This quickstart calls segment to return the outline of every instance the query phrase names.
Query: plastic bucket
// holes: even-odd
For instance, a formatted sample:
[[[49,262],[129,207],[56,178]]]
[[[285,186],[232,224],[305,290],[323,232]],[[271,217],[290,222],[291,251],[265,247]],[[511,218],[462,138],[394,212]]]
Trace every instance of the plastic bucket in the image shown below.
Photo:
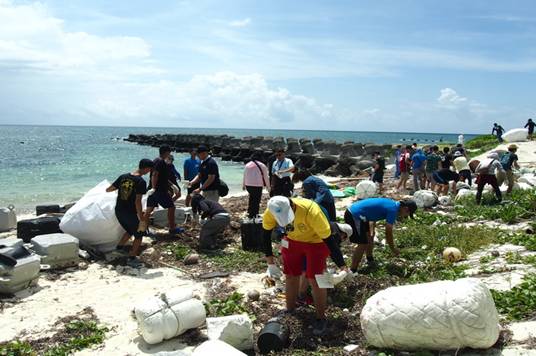
[[[206,319],[206,312],[205,308],[203,304],[200,300],[194,298],[180,303],[172,306],[171,309],[174,313],[178,321],[178,329],[176,335],[179,335],[190,329],[196,328],[201,326],[205,323]]]
[[[289,332],[286,326],[276,321],[273,321],[266,324],[261,331],[257,340],[257,345],[259,350],[262,354],[266,354],[272,351],[281,351],[288,345]]]

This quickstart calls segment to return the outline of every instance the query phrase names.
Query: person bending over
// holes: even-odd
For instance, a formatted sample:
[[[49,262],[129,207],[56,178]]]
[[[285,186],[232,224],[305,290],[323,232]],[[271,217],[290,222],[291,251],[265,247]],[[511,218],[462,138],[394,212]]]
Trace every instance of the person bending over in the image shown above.
[[[264,247],[269,273],[272,277],[281,277],[281,272],[276,265],[272,250],[271,238],[272,230],[281,227],[286,231],[281,242],[281,252],[283,263],[283,271],[286,277],[286,312],[294,312],[296,305],[304,261],[306,265],[305,274],[311,286],[316,313],[316,320],[313,326],[313,333],[319,336],[324,334],[327,330],[327,322],[325,313],[327,304],[327,291],[318,286],[315,276],[323,274],[326,268],[326,259],[331,254],[340,270],[347,270],[342,254],[331,232],[330,225],[325,215],[318,204],[310,200],[301,198],[289,198],[281,196],[275,196],[269,200],[268,207],[263,216],[264,242]]]
[[[131,173],[126,173],[118,177],[106,191],[111,192],[118,190],[117,201],[116,200],[115,214],[120,224],[124,228],[125,232],[118,244],[117,249],[122,250],[126,247],[126,243],[134,236],[134,241],[129,252],[129,259],[127,264],[132,267],[139,267],[141,263],[137,258],[140,253],[140,249],[143,235],[147,227],[142,209],[142,196],[147,192],[147,186],[145,181],[142,176],[148,174],[152,169],[154,165],[150,159],[143,159],[139,162],[138,169]]]
[[[326,183],[321,179],[312,175],[308,170],[301,170],[293,175],[293,184],[301,181],[303,182],[302,187],[303,194],[305,198],[315,201],[322,209],[329,221],[336,221],[336,211],[334,198]]]
[[[351,269],[355,274],[360,264],[363,256],[366,252],[367,261],[370,267],[375,264],[373,253],[373,237],[370,231],[370,223],[382,220],[386,220],[385,233],[387,243],[393,255],[398,256],[400,252],[395,246],[393,236],[393,228],[397,219],[402,219],[413,215],[417,209],[416,203],[411,200],[403,200],[398,202],[387,198],[369,198],[352,204],[345,212],[344,217],[345,223],[351,226],[353,231],[350,237],[351,242],[357,244],[353,254]]]
[[[212,250],[217,247],[217,239],[223,233],[225,229],[230,223],[230,215],[219,203],[207,199],[201,195],[197,194],[192,197],[192,210],[194,214],[201,214],[201,218],[205,221],[203,224],[200,232],[199,245],[201,249]]]

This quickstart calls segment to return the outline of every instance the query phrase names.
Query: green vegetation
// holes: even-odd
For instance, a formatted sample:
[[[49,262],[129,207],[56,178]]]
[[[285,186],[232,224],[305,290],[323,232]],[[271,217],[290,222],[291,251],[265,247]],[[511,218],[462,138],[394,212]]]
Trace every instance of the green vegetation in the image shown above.
[[[78,320],[70,322],[66,326],[66,332],[73,336],[64,344],[55,346],[48,350],[43,354],[46,356],[64,356],[72,354],[74,350],[77,351],[96,345],[100,344],[104,341],[105,333],[110,330],[108,328],[99,326],[95,321],[87,321]]]
[[[506,204],[492,204],[495,202],[494,197],[490,194],[483,194],[482,205],[478,205],[473,197],[467,197],[458,201],[455,210],[459,221],[470,221],[482,219],[491,220],[499,220],[505,223],[510,224],[516,223],[522,219],[528,219],[536,217],[536,190],[524,191],[518,190],[514,190],[509,198],[510,202]]]
[[[395,233],[396,242],[401,250],[400,258],[393,258],[388,249],[378,249],[374,252],[378,255],[378,261],[387,261],[370,273],[373,278],[384,278],[388,276],[397,276],[401,283],[419,283],[437,280],[451,280],[464,277],[464,271],[467,267],[446,262],[441,255],[445,247],[456,247],[466,256],[492,243],[500,242],[500,231],[481,226],[465,227],[453,225],[454,218],[449,216],[441,216],[426,212],[419,212],[414,220],[408,219],[404,221]],[[377,228],[378,233],[383,229]]]
[[[497,308],[500,314],[505,315],[508,320],[522,320],[536,315],[536,273],[525,277],[524,281],[519,285],[515,287],[511,290],[502,292],[493,290],[491,291]]]
[[[263,255],[258,252],[253,252],[237,249],[230,251],[215,251],[207,254],[205,257],[208,261],[212,262],[215,268],[226,272],[239,271],[260,272],[267,266],[263,260]]]
[[[505,257],[507,263],[512,264],[520,264],[531,265],[535,267],[536,267],[536,255],[522,256],[518,253],[508,252]]]
[[[31,346],[28,342],[24,341],[17,341],[19,340],[1,344],[0,345],[0,356],[32,356],[37,355],[33,350]]]
[[[247,311],[243,303],[244,296],[240,293],[234,291],[229,297],[222,299],[214,299],[205,304],[205,306],[208,315],[216,317],[221,316],[225,316],[238,314],[247,313]]]
[[[58,337],[62,342],[56,342],[52,345],[49,345],[50,339],[46,338],[35,341],[23,341],[17,340],[2,344],[0,344],[0,356],[35,356],[39,355],[50,356],[66,356],[83,349],[103,343],[108,328],[100,326],[93,320],[73,320],[66,324],[63,329],[58,332]]]
[[[499,144],[497,138],[493,135],[481,135],[483,136],[478,136],[470,140],[465,143],[465,148],[467,148],[469,152],[468,152],[471,157],[474,157],[486,152],[494,148]]]
[[[176,259],[178,260],[182,260],[188,255],[193,252],[189,246],[179,243],[174,243],[167,246],[166,247],[168,251],[172,252]]]

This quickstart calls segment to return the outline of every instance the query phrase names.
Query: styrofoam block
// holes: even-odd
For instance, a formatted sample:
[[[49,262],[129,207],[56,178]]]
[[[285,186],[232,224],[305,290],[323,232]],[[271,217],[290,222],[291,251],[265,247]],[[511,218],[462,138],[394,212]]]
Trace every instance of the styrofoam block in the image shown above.
[[[214,355],[221,356],[246,356],[246,354],[238,350],[232,346],[222,341],[218,340],[208,340],[203,343],[196,348],[191,356],[216,356]]]
[[[74,265],[78,263],[79,258],[78,254],[79,248],[79,243],[78,239],[68,234],[58,233],[53,234],[39,235],[31,239],[33,245],[32,249],[38,254],[42,256],[41,260],[43,264],[47,264],[53,267],[58,267]]]
[[[208,337],[211,340],[221,340],[240,350],[248,350],[253,348],[253,332],[251,319],[245,314],[235,315],[213,318],[206,318]]]

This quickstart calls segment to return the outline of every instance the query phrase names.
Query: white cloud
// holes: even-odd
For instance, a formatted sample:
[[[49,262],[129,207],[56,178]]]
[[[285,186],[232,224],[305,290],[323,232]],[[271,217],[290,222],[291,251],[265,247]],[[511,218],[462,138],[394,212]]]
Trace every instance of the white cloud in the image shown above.
[[[467,103],[467,98],[461,96],[454,90],[450,88],[445,88],[440,90],[440,95],[437,99],[438,102],[443,105],[448,106],[458,106]]]
[[[249,18],[244,18],[246,19],[231,21],[229,24],[229,26],[234,27],[245,27],[250,25],[251,23],[251,19]]]
[[[159,117],[167,122],[179,125],[184,122],[193,123],[200,126],[213,126],[217,125],[239,127],[247,126],[262,127],[272,127],[276,125],[283,127],[305,127],[313,121],[334,119],[334,110],[331,105],[323,105],[308,97],[294,94],[283,88],[271,88],[263,77],[257,74],[241,75],[230,72],[220,72],[212,75],[198,75],[183,83],[164,81],[148,84],[131,84],[119,87],[113,92],[104,92],[92,107],[87,109],[97,115],[111,118],[121,115],[133,119],[143,119],[149,117]]]
[[[73,71],[80,75],[81,71],[91,76],[98,75],[111,75],[116,76],[118,72],[133,73],[154,73],[159,71],[150,64],[144,63],[150,56],[150,46],[141,38],[125,36],[115,36],[105,37],[97,36],[83,32],[69,32],[65,30],[63,21],[52,16],[44,5],[37,3],[16,5],[9,1],[1,1],[0,7],[0,68],[7,67],[21,71],[28,70],[54,71],[64,74],[69,74]]]

